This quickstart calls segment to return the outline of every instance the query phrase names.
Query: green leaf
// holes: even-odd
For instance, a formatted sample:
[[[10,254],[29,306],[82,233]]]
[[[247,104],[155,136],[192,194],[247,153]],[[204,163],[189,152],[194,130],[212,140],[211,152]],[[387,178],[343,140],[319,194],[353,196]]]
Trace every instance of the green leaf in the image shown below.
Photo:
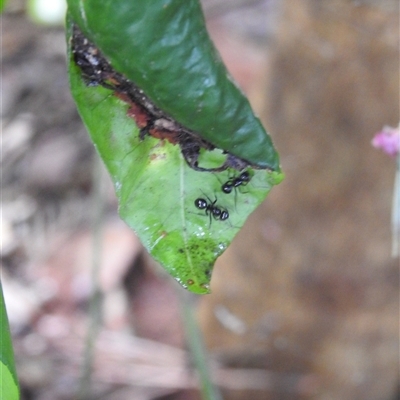
[[[7,316],[1,284],[0,282],[0,378],[1,382],[0,391],[1,399],[14,400],[19,399],[19,391],[18,382],[14,360],[14,356],[11,338]]]
[[[69,10],[74,20],[85,34],[103,53],[111,63],[114,69],[123,74],[142,89],[155,105],[173,118],[182,125],[195,132],[218,148],[225,150],[259,168],[269,168],[279,172],[279,157],[273,146],[271,139],[254,113],[247,99],[232,80],[211,41],[207,32],[199,0],[68,0]]]
[[[259,205],[274,184],[279,183],[283,179],[282,173],[248,169],[253,179],[245,186],[239,188],[228,194],[222,193],[221,186],[232,177],[233,171],[226,171],[221,173],[199,172],[190,168],[182,157],[179,146],[150,137],[140,140],[138,128],[133,119],[127,116],[128,105],[119,98],[114,95],[113,91],[99,86],[87,86],[82,78],[80,68],[74,63],[69,47],[69,74],[71,90],[81,116],[113,180],[119,203],[119,212],[122,219],[135,231],[146,248],[180,284],[195,293],[208,293],[212,270],[215,260],[228,246],[250,213]],[[215,205],[229,211],[230,218],[224,221],[212,218],[193,204],[197,198],[204,198],[210,203],[217,199]],[[218,163],[223,156],[220,150],[203,154],[206,163]]]
[[[9,368],[4,363],[0,362],[0,376],[1,384],[0,393],[1,399],[14,400],[19,400],[19,390],[14,378]]]

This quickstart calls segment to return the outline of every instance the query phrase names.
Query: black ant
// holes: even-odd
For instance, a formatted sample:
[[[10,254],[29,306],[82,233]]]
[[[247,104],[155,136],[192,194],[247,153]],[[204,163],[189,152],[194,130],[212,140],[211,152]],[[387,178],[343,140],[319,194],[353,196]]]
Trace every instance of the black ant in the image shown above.
[[[210,226],[211,224],[211,220],[212,216],[215,220],[219,220],[223,221],[228,219],[229,218],[229,214],[228,210],[222,207],[220,207],[216,206],[217,198],[212,202],[208,197],[207,195],[207,200],[200,198],[196,199],[194,203],[197,208],[201,210],[205,210],[206,215],[208,215],[210,219]]]
[[[224,193],[228,194],[232,192],[232,189],[236,188],[240,186],[245,186],[250,182],[251,178],[251,177],[248,171],[247,171],[240,173],[240,176],[231,178],[225,183],[223,184],[221,188]]]

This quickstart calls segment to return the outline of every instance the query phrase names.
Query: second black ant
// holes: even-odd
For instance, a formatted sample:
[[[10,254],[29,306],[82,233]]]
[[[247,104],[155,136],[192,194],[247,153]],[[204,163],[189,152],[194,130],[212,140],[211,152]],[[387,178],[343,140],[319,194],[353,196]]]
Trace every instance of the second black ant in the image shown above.
[[[244,171],[237,177],[233,177],[223,184],[221,188],[224,193],[228,194],[232,192],[232,190],[237,188],[240,186],[245,186],[250,182],[251,178],[251,177],[248,171]]]

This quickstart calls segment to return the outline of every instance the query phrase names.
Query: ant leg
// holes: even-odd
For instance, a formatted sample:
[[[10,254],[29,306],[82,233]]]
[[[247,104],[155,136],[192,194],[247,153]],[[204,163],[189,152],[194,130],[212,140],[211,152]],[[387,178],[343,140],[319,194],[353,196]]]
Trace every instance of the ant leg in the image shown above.
[[[200,190],[205,197],[206,197],[210,204],[209,207],[211,206],[212,209],[212,206],[216,203],[217,199],[213,202],[212,201],[201,189]]]

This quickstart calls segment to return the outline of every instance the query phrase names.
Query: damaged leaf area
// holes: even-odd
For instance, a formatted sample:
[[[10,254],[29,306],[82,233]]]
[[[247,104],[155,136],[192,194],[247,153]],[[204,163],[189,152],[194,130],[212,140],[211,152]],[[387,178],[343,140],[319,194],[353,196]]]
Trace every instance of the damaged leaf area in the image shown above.
[[[121,0],[68,0],[69,13],[87,39],[96,45],[107,58],[113,68],[140,88],[152,102],[157,109],[161,110],[179,124],[214,146],[243,161],[253,168],[280,171],[279,157],[272,143],[271,138],[253,112],[248,100],[237,86],[225,67],[208,34],[199,0],[137,0],[133,1]],[[241,167],[227,159],[229,166]]]
[[[197,133],[181,125],[170,116],[156,106],[143,90],[120,73],[116,72],[98,48],[84,36],[76,24],[73,24],[71,45],[74,61],[81,69],[82,75],[88,86],[95,86],[100,85],[114,91],[114,94],[129,105],[128,115],[133,118],[140,129],[140,138],[142,139],[147,135],[166,140],[173,144],[179,144],[183,157],[190,167],[198,171],[218,172],[223,171],[230,167],[241,170],[248,166],[247,162],[225,151],[226,155],[222,164],[218,166],[205,168],[199,165],[200,151],[203,149],[207,151],[213,151],[216,147],[203,138]]]
[[[209,293],[214,262],[226,249],[249,215],[265,198],[271,188],[282,180],[283,174],[276,171],[253,169],[238,158],[216,148],[209,142],[181,124],[155,105],[141,88],[116,71],[100,52],[69,19],[68,24],[68,49],[69,75],[71,91],[81,116],[99,153],[112,177],[119,204],[119,215],[136,233],[147,250],[182,286],[197,294]]]

